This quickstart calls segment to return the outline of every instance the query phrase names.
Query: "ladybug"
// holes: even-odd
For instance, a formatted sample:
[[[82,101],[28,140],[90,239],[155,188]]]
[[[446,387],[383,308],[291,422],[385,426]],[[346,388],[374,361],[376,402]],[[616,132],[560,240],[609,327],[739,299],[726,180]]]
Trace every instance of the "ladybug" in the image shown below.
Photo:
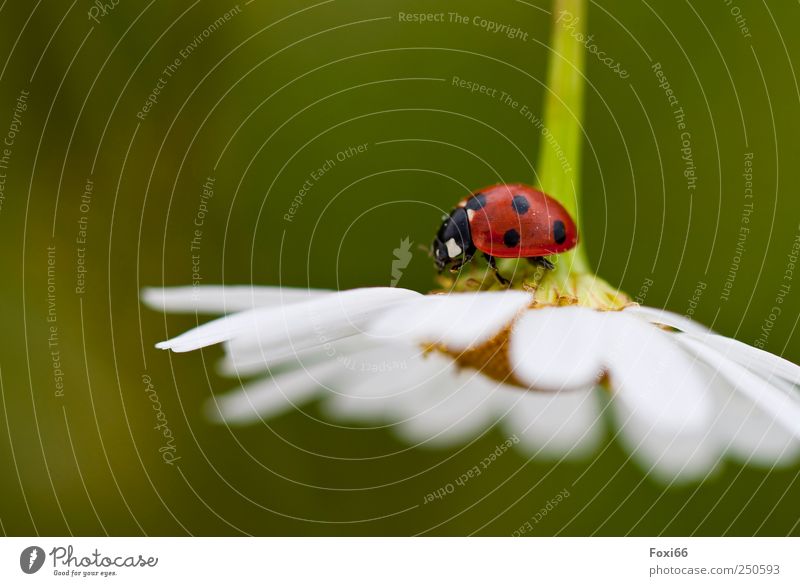
[[[561,253],[574,248],[579,240],[576,224],[562,205],[554,199],[537,189],[521,183],[493,185],[480,190],[463,199],[449,215],[445,216],[431,247],[431,253],[439,273],[448,267],[454,272],[470,261],[477,251],[481,251],[500,282],[504,284],[510,283],[498,273],[495,258],[527,258],[530,262],[552,269],[553,265],[543,256]]]

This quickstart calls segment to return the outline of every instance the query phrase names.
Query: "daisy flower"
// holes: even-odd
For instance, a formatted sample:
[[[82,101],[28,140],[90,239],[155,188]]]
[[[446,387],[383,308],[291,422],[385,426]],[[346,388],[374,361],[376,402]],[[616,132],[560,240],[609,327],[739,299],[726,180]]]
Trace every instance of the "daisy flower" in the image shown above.
[[[621,293],[612,292],[616,309],[597,310],[596,287],[552,304],[539,302],[539,292],[513,290],[425,294],[399,288],[366,288],[339,292],[265,287],[182,287],[145,290],[144,301],[152,307],[171,312],[219,312],[228,314],[156,346],[182,353],[222,342],[226,352],[218,368],[225,375],[256,378],[237,390],[214,398],[207,407],[210,417],[233,424],[253,423],[320,398],[329,416],[346,421],[381,422],[415,445],[442,446],[470,441],[496,422],[519,441],[517,446],[541,457],[583,457],[593,452],[602,438],[604,421],[615,421],[619,439],[647,471],[664,480],[705,477],[727,455],[744,462],[768,465],[793,463],[800,454],[800,368],[784,359],[717,334],[678,314],[625,302]]]
[[[539,457],[574,458],[592,455],[611,423],[614,434],[651,476],[668,482],[706,477],[727,457],[763,467],[795,463],[800,455],[800,367],[774,355],[720,335],[687,318],[664,310],[640,306],[591,272],[582,242],[576,248],[552,258],[553,270],[505,258],[498,267],[512,279],[508,289],[498,286],[484,265],[463,266],[457,275],[440,277],[440,289],[428,295],[405,289],[374,287],[339,292],[275,287],[183,287],[144,290],[143,301],[161,311],[220,314],[224,315],[156,346],[181,353],[223,343],[220,373],[250,380],[231,392],[214,396],[208,405],[209,417],[230,424],[248,424],[318,400],[333,420],[385,425],[414,445],[441,446],[468,442],[494,425],[501,426],[517,447]],[[583,48],[571,31],[582,28],[586,0],[563,0],[559,5],[571,13],[570,32],[555,24],[544,121],[560,148],[543,147],[537,166],[539,185],[579,221],[580,116],[583,100]]]

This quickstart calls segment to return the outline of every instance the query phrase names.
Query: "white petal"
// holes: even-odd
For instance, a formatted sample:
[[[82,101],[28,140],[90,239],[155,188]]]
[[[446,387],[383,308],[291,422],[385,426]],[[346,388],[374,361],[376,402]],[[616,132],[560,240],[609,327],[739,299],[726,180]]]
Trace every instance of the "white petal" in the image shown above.
[[[394,361],[398,361],[403,367],[383,372],[351,379],[326,400],[323,407],[330,415],[344,419],[364,419],[392,424],[402,421],[413,416],[431,404],[433,392],[436,388],[449,388],[455,381],[447,377],[453,373],[452,363],[437,356],[411,356],[410,351],[405,355],[395,349],[389,357]]]
[[[308,300],[331,292],[329,291],[298,288],[252,286],[192,286],[161,288],[145,288],[141,294],[142,301],[148,306],[159,311],[177,313],[229,313],[273,305],[286,305]]]
[[[318,394],[326,398],[330,397],[336,389],[381,376],[396,376],[403,371],[402,357],[394,348],[383,345],[372,346],[360,350],[325,357],[315,362],[306,363],[302,360],[289,361],[281,366],[287,370],[268,378],[244,386],[242,390],[229,393],[217,398],[220,408],[210,404],[210,412],[220,419],[219,410],[224,420],[244,423],[275,415]],[[378,369],[386,369],[386,373],[374,374]]]
[[[721,377],[717,375],[715,388],[720,409],[713,428],[730,455],[745,463],[765,466],[788,465],[795,463],[800,455],[800,439],[795,437],[773,417],[760,408],[750,399],[735,390]]]
[[[533,388],[554,391],[590,387],[601,379],[604,370],[603,351],[605,344],[602,314],[590,309],[579,307],[563,307],[526,311],[513,326],[509,347],[509,359],[516,377]]]
[[[705,343],[745,367],[757,372],[766,378],[772,375],[777,375],[796,385],[800,385],[800,367],[781,357],[757,348],[748,345],[738,340],[719,335],[709,335],[707,336],[690,336],[695,339]]]
[[[723,447],[715,435],[710,433],[708,429],[682,429],[651,426],[646,418],[641,417],[624,402],[616,402],[612,406],[619,429],[618,438],[644,470],[662,482],[667,483],[700,480],[712,475],[721,460]]]
[[[202,325],[168,341],[157,344],[158,348],[184,352],[232,339],[239,336],[252,336],[255,341],[262,346],[311,343],[321,345],[328,341],[359,333],[366,322],[394,304],[421,295],[413,291],[397,288],[365,288],[327,294],[303,303],[296,303],[285,306],[255,309],[224,317]]]
[[[307,368],[303,368],[279,374],[269,378],[246,384],[240,389],[214,398],[207,403],[207,412],[212,419],[224,421],[235,424],[243,424],[274,416],[297,407],[323,390],[322,384],[332,375],[341,369],[335,362],[327,362]]]
[[[453,382],[448,386],[439,384],[430,389],[429,399],[419,405],[425,407],[397,426],[397,433],[413,444],[423,444],[427,447],[438,447],[467,442],[485,430],[490,424],[494,415],[491,399],[498,386],[495,382],[474,371],[463,370],[459,373],[453,372],[448,376]]]
[[[692,357],[675,340],[676,335],[669,333],[622,312],[605,312],[607,339],[607,346],[604,351],[608,366],[610,383],[620,401],[625,403],[634,415],[645,419],[648,425],[677,431],[704,430],[711,419],[713,405],[707,385],[708,381]]]
[[[381,337],[443,344],[452,350],[459,351],[482,343],[490,338],[511,322],[518,312],[530,304],[532,295],[521,291],[508,290],[497,292],[459,293],[431,295],[401,305],[384,314],[369,327],[369,332]]]
[[[320,344],[289,345],[262,347],[247,336],[236,338],[225,343],[226,354],[217,366],[220,374],[231,376],[248,376],[266,371],[271,368],[279,368],[290,363],[310,364],[328,359],[345,358],[352,353],[374,347],[375,343],[363,334],[356,334],[349,337]]]
[[[451,358],[436,354],[420,356],[418,347],[411,346],[417,356],[408,360],[411,368],[397,372],[381,374],[352,385],[329,397],[324,404],[325,409],[334,416],[350,419],[364,418],[391,426],[397,434],[410,443],[430,447],[440,447],[465,442],[488,428],[496,410],[492,401],[493,393],[498,384],[471,370],[457,370]]]
[[[588,389],[547,393],[508,388],[503,390],[503,399],[509,410],[503,421],[507,433],[519,438],[519,447],[537,456],[553,458],[583,458],[594,452],[602,438],[603,428],[597,393],[594,389]]]
[[[800,438],[800,397],[795,393],[791,393],[786,389],[773,384],[730,359],[717,350],[692,337],[680,335],[676,336],[682,344],[691,349],[697,356],[703,360],[722,377],[728,381],[732,387],[754,402],[766,413],[773,417],[795,436]]]
[[[616,396],[652,424],[679,429],[686,425],[700,428],[705,426],[711,413],[711,403],[705,388],[705,380],[699,375],[691,357],[672,340],[671,335],[639,318],[616,311],[601,312],[581,307],[562,307],[528,311],[518,320],[511,337],[509,356],[515,375],[533,387],[557,391],[590,386],[607,373]]]
[[[651,323],[659,324],[690,333],[701,335],[713,333],[713,331],[696,321],[676,313],[667,310],[638,305],[631,305],[623,310],[625,313],[639,317]]]

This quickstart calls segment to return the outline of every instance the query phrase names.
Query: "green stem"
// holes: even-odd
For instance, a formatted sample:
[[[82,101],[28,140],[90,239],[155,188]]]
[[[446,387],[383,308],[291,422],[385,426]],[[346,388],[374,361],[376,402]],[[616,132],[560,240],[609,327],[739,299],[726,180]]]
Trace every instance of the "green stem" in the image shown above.
[[[580,175],[581,165],[582,123],[584,107],[584,77],[585,47],[579,40],[585,38],[586,0],[555,0],[553,11],[553,24],[546,93],[544,101],[544,126],[549,135],[543,134],[539,154],[537,171],[542,190],[560,202],[578,223],[581,239],[576,249],[558,256],[556,272],[559,277],[566,278],[570,272],[588,272],[590,268],[583,241],[581,227],[583,223],[580,211]]]

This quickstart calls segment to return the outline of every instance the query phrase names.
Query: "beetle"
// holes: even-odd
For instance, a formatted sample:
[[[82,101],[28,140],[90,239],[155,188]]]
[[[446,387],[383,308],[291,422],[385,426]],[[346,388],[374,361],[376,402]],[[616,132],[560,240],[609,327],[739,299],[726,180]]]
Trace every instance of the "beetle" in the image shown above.
[[[481,251],[500,282],[506,285],[510,282],[499,274],[495,258],[526,258],[531,262],[552,270],[553,265],[545,256],[564,252],[575,247],[578,241],[578,231],[575,223],[567,211],[559,202],[537,189],[521,183],[492,185],[477,191],[460,201],[450,214],[445,216],[431,247],[431,254],[440,273],[448,266],[453,273],[470,261],[477,252]]]

